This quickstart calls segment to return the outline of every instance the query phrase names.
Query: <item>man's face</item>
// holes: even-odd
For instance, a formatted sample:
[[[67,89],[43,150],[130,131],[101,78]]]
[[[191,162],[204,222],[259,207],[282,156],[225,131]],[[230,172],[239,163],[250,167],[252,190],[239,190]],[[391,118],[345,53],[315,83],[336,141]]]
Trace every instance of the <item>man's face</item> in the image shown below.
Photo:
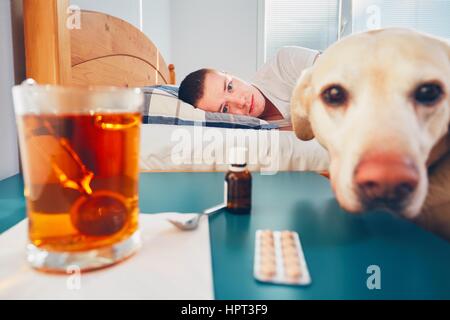
[[[263,113],[265,105],[265,99],[261,92],[256,88],[240,79],[224,73],[218,72],[208,72],[205,77],[204,84],[204,92],[203,96],[198,102],[196,107],[209,112],[219,112],[244,115],[255,117],[259,116]]]

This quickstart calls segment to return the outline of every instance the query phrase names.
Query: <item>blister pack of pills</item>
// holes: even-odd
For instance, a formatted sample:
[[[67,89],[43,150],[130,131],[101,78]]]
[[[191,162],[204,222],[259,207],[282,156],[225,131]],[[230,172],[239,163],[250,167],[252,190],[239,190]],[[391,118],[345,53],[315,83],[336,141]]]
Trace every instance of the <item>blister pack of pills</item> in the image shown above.
[[[279,284],[300,285],[309,285],[311,280],[299,237],[297,232],[285,230],[284,231],[262,230],[256,230],[255,246],[254,269],[254,277],[259,281]]]

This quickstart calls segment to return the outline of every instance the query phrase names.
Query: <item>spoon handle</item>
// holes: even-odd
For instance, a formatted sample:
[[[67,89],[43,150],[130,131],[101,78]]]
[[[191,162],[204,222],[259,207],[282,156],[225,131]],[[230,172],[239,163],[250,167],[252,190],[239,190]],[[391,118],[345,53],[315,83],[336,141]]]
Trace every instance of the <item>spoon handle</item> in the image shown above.
[[[210,215],[226,207],[226,203],[221,203],[219,204],[204,210],[203,213],[203,214],[208,215]]]

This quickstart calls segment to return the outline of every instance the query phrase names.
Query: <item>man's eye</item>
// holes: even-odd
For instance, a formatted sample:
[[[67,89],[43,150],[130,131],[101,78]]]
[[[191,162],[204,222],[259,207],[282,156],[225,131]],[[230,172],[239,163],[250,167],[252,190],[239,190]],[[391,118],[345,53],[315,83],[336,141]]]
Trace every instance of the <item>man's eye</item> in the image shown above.
[[[233,85],[232,81],[230,81],[227,86],[227,91],[231,93],[233,89]]]
[[[225,105],[222,109],[222,113],[228,113],[228,106]]]

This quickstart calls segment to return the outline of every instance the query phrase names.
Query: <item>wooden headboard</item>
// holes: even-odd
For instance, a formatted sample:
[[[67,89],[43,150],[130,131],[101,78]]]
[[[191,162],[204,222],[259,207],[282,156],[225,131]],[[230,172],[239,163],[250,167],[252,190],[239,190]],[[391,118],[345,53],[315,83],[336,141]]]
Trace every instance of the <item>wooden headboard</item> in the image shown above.
[[[90,11],[81,11],[79,29],[66,27],[70,15],[77,14],[68,10],[70,0],[24,0],[24,29],[26,64],[26,72],[27,78],[33,78],[39,83],[74,85],[109,85],[125,87],[135,87],[159,84],[175,84],[175,74],[173,65],[167,66],[157,47],[138,29],[132,25],[118,18],[102,13]]]

